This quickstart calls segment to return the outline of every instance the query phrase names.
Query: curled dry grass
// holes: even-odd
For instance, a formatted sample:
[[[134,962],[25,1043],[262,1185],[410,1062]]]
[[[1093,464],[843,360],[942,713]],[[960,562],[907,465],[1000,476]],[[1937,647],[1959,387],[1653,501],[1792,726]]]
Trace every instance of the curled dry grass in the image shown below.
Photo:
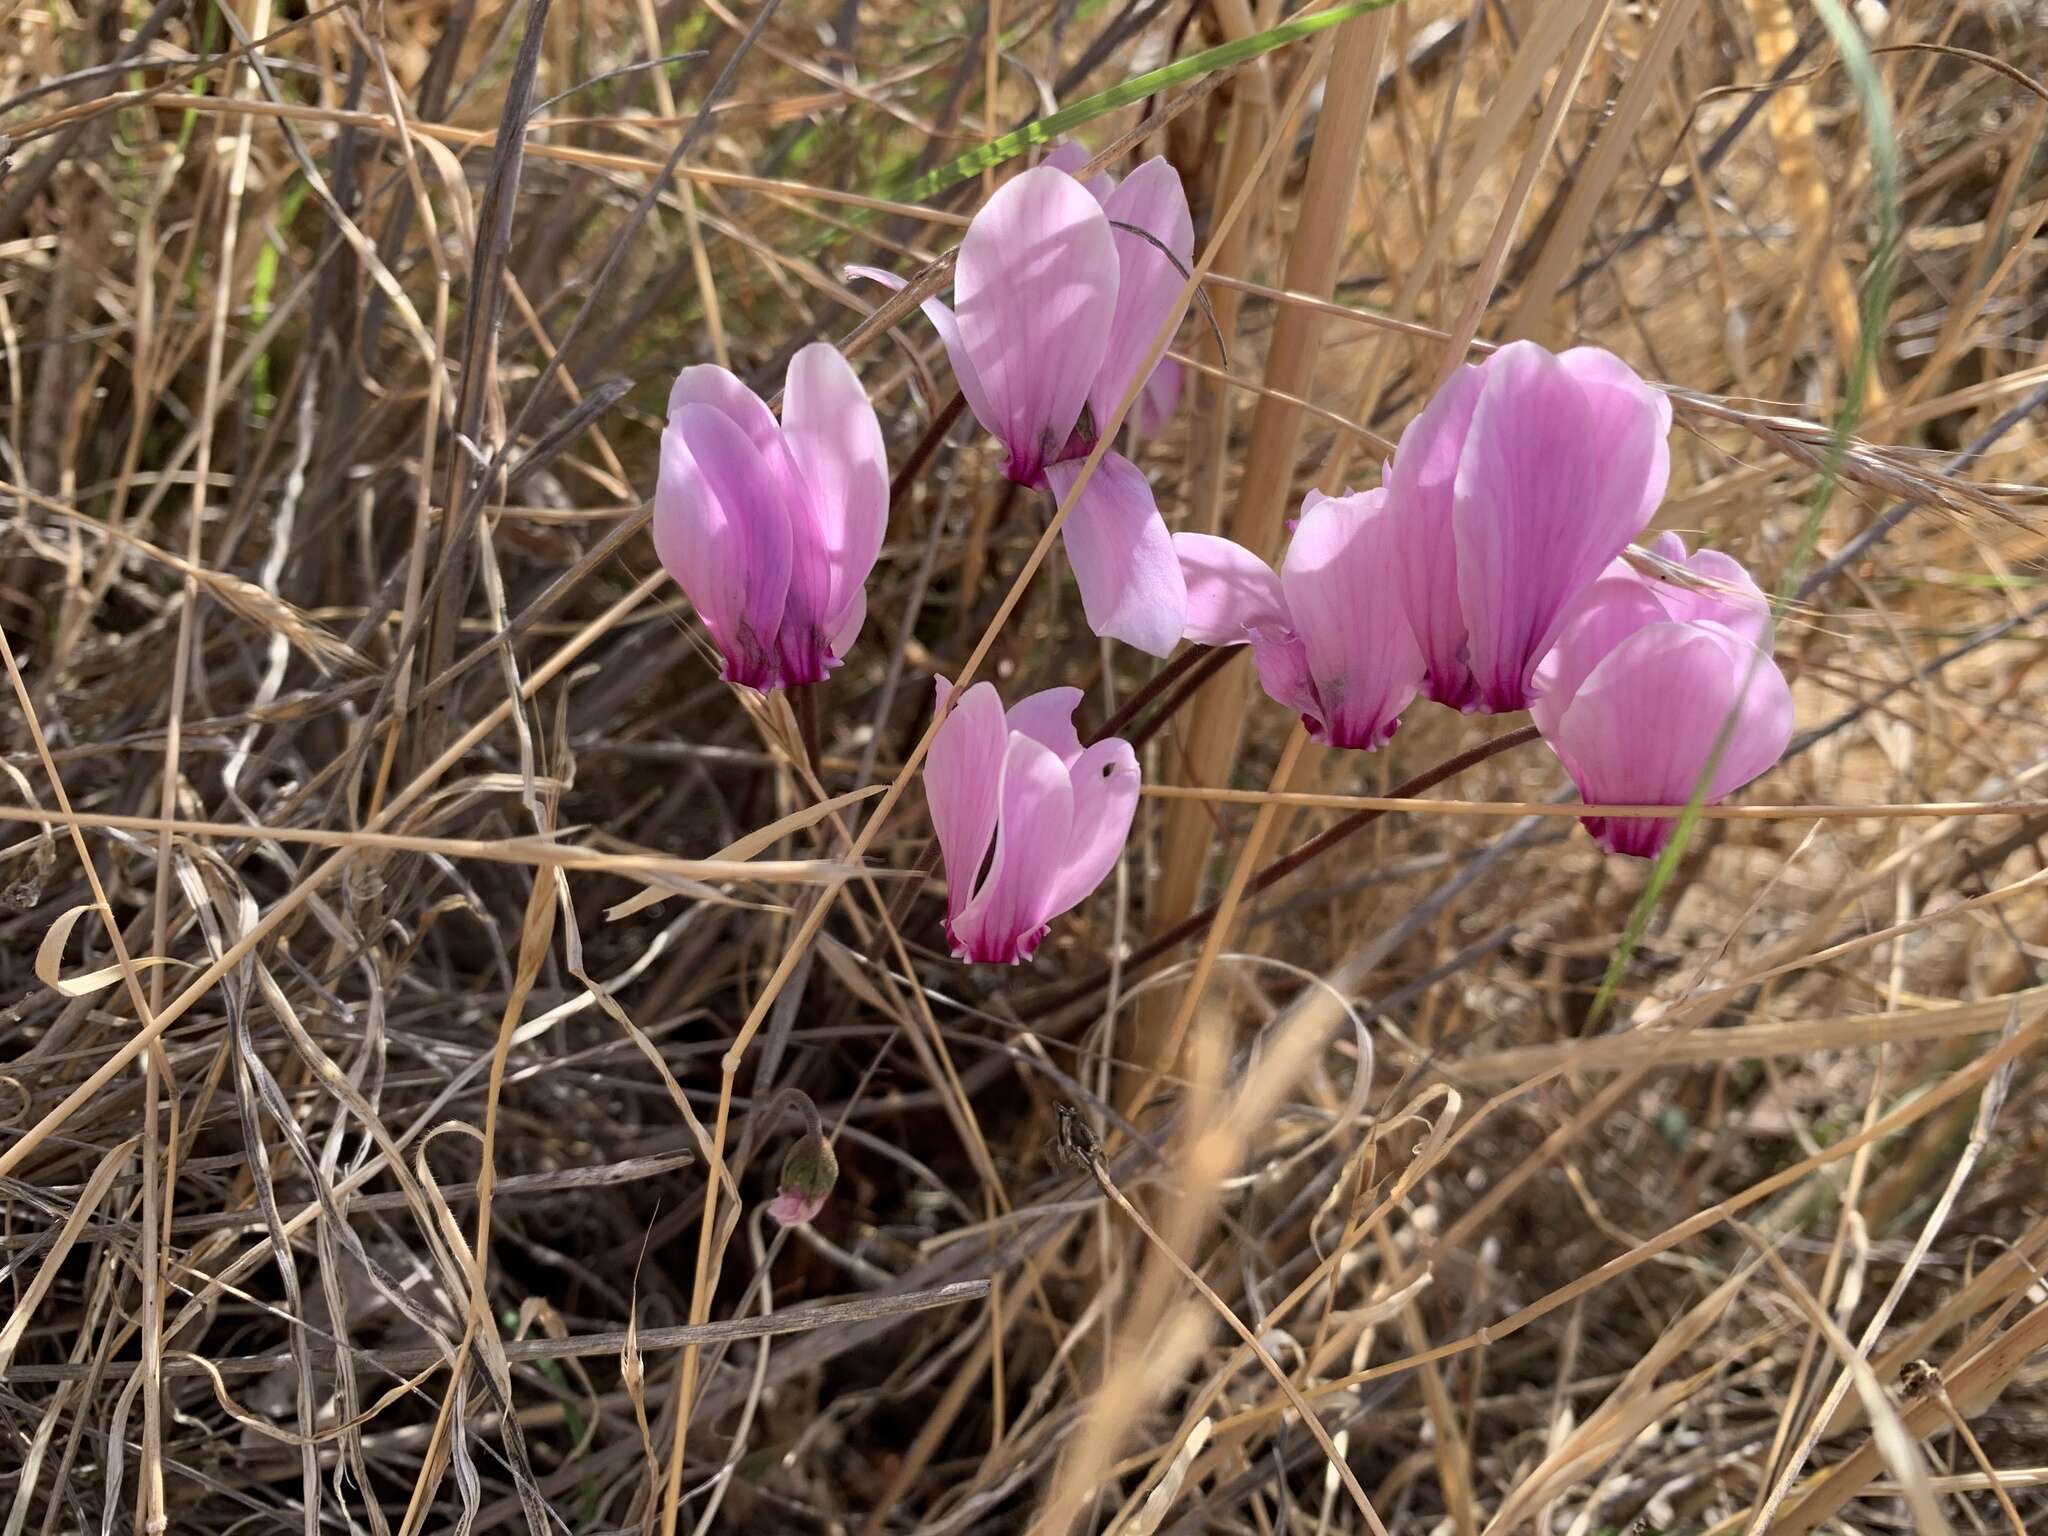
[[[1086,128],[1092,147],[1172,155],[1192,188],[1207,322],[1183,330],[1192,402],[1145,455],[1172,521],[1269,545],[1304,488],[1364,480],[1436,377],[1465,350],[1520,335],[1608,344],[1675,391],[1674,492],[1658,523],[1725,546],[1794,597],[1778,634],[1803,726],[1787,763],[1702,827],[1603,1010],[1593,1000],[1645,880],[1573,831],[1540,748],[1419,709],[1386,754],[1323,756],[1256,700],[1240,657],[1189,655],[1156,669],[1083,633],[1042,506],[1001,484],[920,324],[875,326],[838,266],[942,258],[986,183],[907,202],[896,189],[1038,114],[1283,19],[1272,0],[1070,6],[516,5],[85,7],[0,3],[0,638],[5,638],[0,1197],[0,1530],[1408,1531],[2024,1529],[2046,1518],[2041,1110],[2048,760],[2040,585],[2048,28],[2019,2],[1863,6],[1901,153],[1899,277],[1850,441],[1829,434],[1855,373],[1876,203],[1864,104],[1818,13],[1773,0],[1397,5],[1163,90]],[[727,691],[643,535],[658,409],[678,365],[717,357],[769,390],[795,346],[846,337],[885,418],[899,483],[864,644],[824,690],[761,704]],[[1024,972],[966,971],[943,957],[914,766],[935,669],[1024,688],[1071,680],[1144,747],[1149,798],[1127,863]],[[763,1225],[794,1086],[836,1124],[843,1183],[815,1230]],[[1048,1148],[1061,1104],[1099,1147]]]

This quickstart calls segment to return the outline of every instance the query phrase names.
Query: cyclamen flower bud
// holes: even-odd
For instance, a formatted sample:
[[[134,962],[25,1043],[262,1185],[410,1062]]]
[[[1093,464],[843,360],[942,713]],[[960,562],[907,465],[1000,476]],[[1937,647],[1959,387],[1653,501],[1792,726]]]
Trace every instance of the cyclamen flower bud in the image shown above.
[[[785,1228],[807,1223],[819,1214],[836,1183],[838,1172],[837,1159],[830,1143],[819,1130],[806,1132],[785,1157],[781,1172],[779,1193],[769,1205],[769,1215]]]

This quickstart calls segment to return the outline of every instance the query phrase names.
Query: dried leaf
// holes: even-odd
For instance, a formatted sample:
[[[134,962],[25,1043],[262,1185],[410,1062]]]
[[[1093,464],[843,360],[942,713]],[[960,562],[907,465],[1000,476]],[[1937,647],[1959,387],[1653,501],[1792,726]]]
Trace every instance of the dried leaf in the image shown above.
[[[746,862],[785,837],[812,826],[835,811],[882,793],[886,785],[872,785],[815,803],[745,835],[709,857],[715,862]],[[664,885],[648,884],[640,893],[605,910],[606,922],[615,922],[649,908],[677,894],[736,905],[744,905],[711,888],[676,882]]]
[[[66,910],[53,921],[38,947],[34,963],[35,974],[43,983],[67,997],[84,997],[103,989],[121,978],[123,970],[118,963],[67,979],[60,974],[63,952],[73,928],[81,918],[98,910],[95,903],[85,903]],[[173,964],[188,968],[187,963],[166,957],[152,956],[132,960],[133,969],[138,972],[156,966]]]

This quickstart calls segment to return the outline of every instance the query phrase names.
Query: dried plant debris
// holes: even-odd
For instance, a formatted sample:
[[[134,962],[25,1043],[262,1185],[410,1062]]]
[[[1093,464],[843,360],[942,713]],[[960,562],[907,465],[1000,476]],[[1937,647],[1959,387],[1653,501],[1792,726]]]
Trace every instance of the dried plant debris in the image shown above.
[[[2042,1066],[2048,1028],[2048,544],[2048,27],[2034,4],[1489,4],[729,5],[89,6],[0,5],[0,1532],[843,1532],[866,1536],[1855,1532],[2047,1529]],[[1670,702],[1720,690],[1735,722],[1675,737]],[[1629,411],[1578,417],[1557,375],[1624,387]],[[1582,460],[1553,535],[1501,559]],[[1619,503],[1635,524],[1588,555],[1586,519]],[[1440,404],[1502,375],[1483,422]],[[1634,666],[1653,628],[1694,670]]]

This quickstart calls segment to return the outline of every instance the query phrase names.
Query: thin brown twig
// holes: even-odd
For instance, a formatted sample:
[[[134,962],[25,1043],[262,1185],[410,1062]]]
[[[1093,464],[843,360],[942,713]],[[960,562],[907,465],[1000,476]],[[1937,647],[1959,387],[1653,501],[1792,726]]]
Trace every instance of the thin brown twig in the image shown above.
[[[1252,876],[1245,890],[1248,896],[1263,891],[1387,813],[1382,809],[1358,810],[1269,863]],[[1398,787],[1393,798],[1409,799],[1493,756],[1539,739],[1535,726],[1528,726],[1482,743],[1439,764]],[[1150,963],[1179,945],[1205,932],[1221,908],[1214,902],[1138,948],[1123,964],[1130,971]],[[1108,985],[1109,975],[1106,969],[1033,1004],[1025,1013],[1027,1019],[1042,1018],[1081,1001]]]

